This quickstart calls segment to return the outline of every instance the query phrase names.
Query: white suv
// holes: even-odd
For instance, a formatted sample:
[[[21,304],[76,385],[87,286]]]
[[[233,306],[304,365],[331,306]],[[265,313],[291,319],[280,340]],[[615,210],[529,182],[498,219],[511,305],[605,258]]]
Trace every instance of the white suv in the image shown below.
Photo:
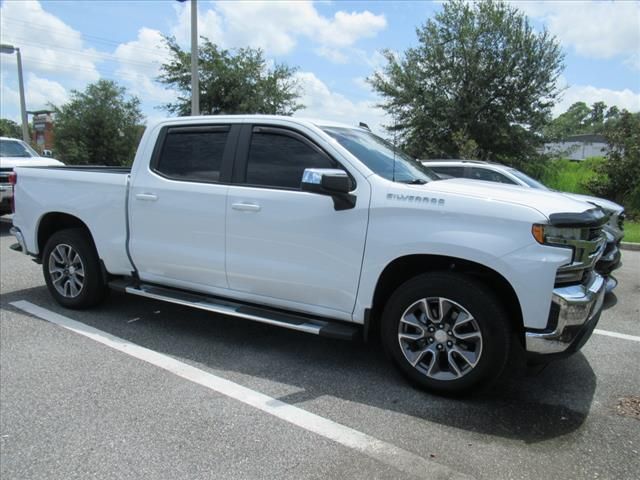
[[[548,187],[517,169],[497,163],[493,163],[475,160],[426,160],[421,162],[430,168],[442,178],[464,178],[513,185],[528,188],[550,191]],[[607,199],[574,193],[561,192],[571,198],[589,203],[601,208],[609,216],[609,220],[603,229],[607,237],[608,242],[604,253],[595,269],[607,279],[607,292],[613,290],[618,283],[611,273],[621,266],[621,254],[619,245],[624,235],[623,227],[624,219],[624,207]]]
[[[59,166],[64,164],[60,161],[46,157],[42,157],[26,143],[21,140],[7,137],[0,137],[0,215],[11,213],[11,200],[13,196],[13,190],[8,178],[14,167],[23,166]]]

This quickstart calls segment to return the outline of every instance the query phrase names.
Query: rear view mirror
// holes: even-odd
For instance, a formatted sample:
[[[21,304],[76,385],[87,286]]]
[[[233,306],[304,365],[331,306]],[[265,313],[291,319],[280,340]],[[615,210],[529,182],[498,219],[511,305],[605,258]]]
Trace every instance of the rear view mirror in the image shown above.
[[[324,195],[331,196],[334,201],[334,206],[336,210],[343,210],[355,207],[356,196],[349,193],[353,188],[351,179],[345,171],[338,169],[323,169],[309,168],[304,170],[301,186],[301,190]]]

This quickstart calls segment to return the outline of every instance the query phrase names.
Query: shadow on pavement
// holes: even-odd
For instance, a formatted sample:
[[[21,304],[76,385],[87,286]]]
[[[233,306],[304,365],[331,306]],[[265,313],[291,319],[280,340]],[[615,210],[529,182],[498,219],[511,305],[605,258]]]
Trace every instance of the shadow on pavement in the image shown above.
[[[146,299],[114,293],[99,309],[81,312],[66,310],[53,303],[44,286],[2,295],[2,308],[14,309],[7,302],[24,299],[135,343],[202,367],[212,369],[233,380],[236,373],[296,387],[300,391],[278,398],[286,403],[295,404],[327,396],[395,412],[458,429],[533,443],[565,435],[579,428],[589,412],[596,385],[595,373],[581,352],[566,360],[554,363],[538,375],[512,379],[489,392],[466,399],[443,398],[414,389],[397,372],[374,343],[352,343],[322,338]]]

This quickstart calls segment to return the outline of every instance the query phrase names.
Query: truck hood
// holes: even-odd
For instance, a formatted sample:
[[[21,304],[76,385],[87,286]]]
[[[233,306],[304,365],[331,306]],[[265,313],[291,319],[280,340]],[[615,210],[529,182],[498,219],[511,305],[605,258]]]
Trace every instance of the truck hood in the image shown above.
[[[620,213],[624,211],[624,207],[616,203],[606,199],[587,195],[571,193],[564,193],[562,194],[568,197],[580,201],[587,202],[602,208],[604,210],[609,213]]]
[[[490,200],[494,200],[526,206],[537,210],[547,217],[555,213],[580,213],[593,209],[593,205],[570,197],[565,194],[516,186],[505,185],[492,182],[456,178],[431,182],[421,187],[434,192],[457,194]]]
[[[61,166],[65,164],[55,159],[47,157],[0,157],[0,168],[30,167],[33,166]]]

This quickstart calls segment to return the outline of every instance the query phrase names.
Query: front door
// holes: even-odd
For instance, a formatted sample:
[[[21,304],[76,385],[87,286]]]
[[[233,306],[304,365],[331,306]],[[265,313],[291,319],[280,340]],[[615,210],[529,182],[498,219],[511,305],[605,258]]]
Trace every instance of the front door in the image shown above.
[[[308,138],[295,131],[282,128],[245,126],[247,135],[243,137],[248,148],[240,149],[237,160],[242,169],[239,181],[229,187],[227,206],[227,273],[230,289],[259,297],[265,303],[346,318],[351,314],[355,303],[368,221],[369,184],[362,178],[354,192],[357,196],[356,207],[336,212],[332,197],[300,191],[300,182],[305,168],[344,168]]]

